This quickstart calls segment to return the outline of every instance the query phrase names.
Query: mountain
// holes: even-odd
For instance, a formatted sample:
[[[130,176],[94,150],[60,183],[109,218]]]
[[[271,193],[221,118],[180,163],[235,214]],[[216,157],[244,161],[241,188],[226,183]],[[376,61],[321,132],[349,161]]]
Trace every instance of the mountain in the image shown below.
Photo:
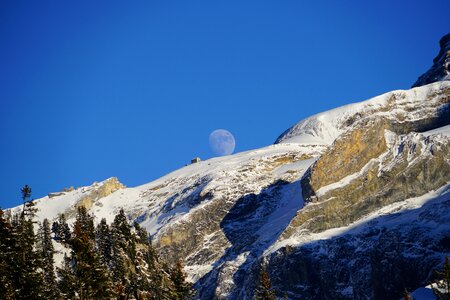
[[[440,43],[440,50],[438,54],[433,61],[433,66],[426,73],[419,77],[417,81],[413,85],[412,87],[416,87],[428,84],[434,82],[444,80],[450,80],[450,33],[441,38]]]
[[[115,177],[90,186],[64,190],[35,201],[39,219],[48,218],[52,220],[62,213],[71,221],[77,206],[86,206],[95,216],[97,221],[105,217],[109,223],[122,207],[131,221],[137,221],[153,235],[153,242],[161,256],[171,260],[182,259],[190,280],[194,282],[198,299],[252,299],[261,266],[266,268],[279,297],[286,293],[289,299],[399,299],[405,287],[412,291],[433,281],[433,272],[450,252],[450,83],[448,73],[448,56],[449,34],[441,40],[441,50],[430,71],[421,76],[412,89],[393,91],[368,100],[321,113],[301,121],[283,133],[274,144],[263,148],[199,162],[184,167],[145,185],[126,189]]]

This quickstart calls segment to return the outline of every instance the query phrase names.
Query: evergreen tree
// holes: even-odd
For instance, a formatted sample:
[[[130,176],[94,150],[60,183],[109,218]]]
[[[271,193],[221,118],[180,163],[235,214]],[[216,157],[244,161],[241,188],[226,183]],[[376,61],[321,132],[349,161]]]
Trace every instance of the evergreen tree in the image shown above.
[[[124,286],[126,296],[133,293],[131,286],[131,274],[135,272],[136,249],[135,238],[131,231],[131,227],[125,214],[123,209],[120,209],[119,213],[115,217],[111,227],[112,250],[113,256],[111,262],[111,267],[114,281],[116,285],[116,290],[120,287]]]
[[[59,217],[58,221],[55,221],[52,226],[52,231],[54,234],[56,242],[57,241],[67,244],[70,242],[71,236],[71,232],[69,226],[66,221],[64,213],[63,215],[62,213]]]
[[[50,226],[48,220],[44,219],[39,229],[38,236],[38,250],[40,253],[42,262],[43,286],[43,292],[44,298],[49,299],[55,299],[59,297],[56,287],[56,281],[54,269],[54,249],[51,236]]]
[[[154,299],[151,292],[152,288],[152,274],[148,272],[148,263],[149,259],[148,252],[151,247],[151,245],[148,238],[148,234],[145,229],[140,227],[138,223],[134,222],[134,232],[136,243],[136,248],[138,249],[136,252],[136,258],[134,262],[135,273],[131,274],[129,291],[133,294],[135,298],[140,299]]]
[[[259,279],[259,284],[257,288],[256,289],[254,297],[255,300],[276,300],[277,298],[274,290],[273,290],[269,274],[268,273],[265,268],[261,268],[260,270]]]
[[[133,261],[135,258],[136,252],[135,243],[135,239],[131,232],[131,227],[125,214],[123,209],[120,209],[119,214],[115,216],[112,226],[112,230],[114,231],[115,237],[118,239],[114,242],[119,243],[119,245]]]
[[[193,291],[191,284],[186,281],[186,275],[184,272],[183,267],[180,261],[179,260],[171,270],[170,277],[170,278],[173,284],[173,299],[180,300],[188,299],[192,298],[194,294]]]
[[[22,198],[24,202],[23,210],[20,216],[14,218],[16,223],[12,231],[12,254],[10,258],[13,264],[11,267],[11,279],[14,290],[14,297],[21,299],[37,299],[42,298],[42,289],[43,277],[39,270],[41,263],[40,257],[35,248],[36,242],[36,236],[34,232],[34,223],[33,218],[35,217],[36,209],[33,202],[27,200],[31,194],[31,189],[27,184],[22,190]]]
[[[107,223],[104,217],[97,226],[96,231],[95,237],[96,235],[96,247],[98,251],[100,257],[100,261],[105,267],[109,266],[112,259],[112,245],[110,229]]]
[[[113,226],[111,232],[112,245],[112,249],[111,268],[113,281],[115,282],[116,286],[126,286],[127,282],[127,261],[128,259],[125,252],[124,247],[126,247],[126,242],[120,233]]]
[[[446,257],[444,263],[442,270],[443,271],[436,271],[437,279],[437,280],[436,284],[432,284],[432,289],[434,294],[438,300],[450,300],[450,264],[449,259],[450,258]]]
[[[64,299],[76,299],[75,295],[76,295],[78,288],[78,284],[76,276],[71,262],[72,260],[65,254],[64,256],[63,265],[61,268],[57,268],[57,272],[59,279],[58,284],[58,288],[61,294]]]
[[[150,236],[146,230],[140,226],[140,224],[136,222],[134,222],[134,227],[136,234],[136,241],[144,245],[149,245],[151,244],[151,240]]]
[[[95,238],[93,217],[88,214],[85,207],[79,207],[78,209],[73,231],[73,236],[70,242],[71,250],[70,265],[73,269],[73,273],[77,280],[78,296],[82,299],[109,299],[113,295],[112,284],[107,270],[100,262],[99,256],[96,252],[95,245]]]
[[[27,185],[25,185],[21,190],[22,197],[24,210],[25,210],[25,205],[28,201],[28,200],[31,196],[31,192],[32,192],[31,188]]]
[[[174,290],[174,286],[170,277],[168,266],[162,261],[159,258],[155,250],[149,242],[139,253],[140,258],[142,258],[143,263],[140,263],[146,268],[137,268],[139,274],[142,278],[139,294],[144,299],[148,299],[169,300],[173,299]]]
[[[12,244],[12,227],[10,223],[4,218],[4,212],[0,208],[0,295],[5,299],[13,299],[14,290],[13,284],[11,280],[11,271],[10,258],[12,255],[11,251],[13,247]]]
[[[63,266],[57,269],[59,278],[58,286],[64,299],[107,299],[115,296],[118,299],[155,299],[162,300],[185,299],[192,296],[192,289],[190,284],[186,283],[182,267],[180,263],[171,268],[163,261],[159,259],[155,250],[152,246],[148,233],[136,223],[131,227],[123,210],[119,211],[110,227],[103,218],[94,230],[93,217],[89,215],[84,207],[79,207],[77,213],[76,218],[68,245],[71,249],[71,255],[65,258]],[[55,232],[60,232],[61,224],[66,221],[60,219],[53,227]]]

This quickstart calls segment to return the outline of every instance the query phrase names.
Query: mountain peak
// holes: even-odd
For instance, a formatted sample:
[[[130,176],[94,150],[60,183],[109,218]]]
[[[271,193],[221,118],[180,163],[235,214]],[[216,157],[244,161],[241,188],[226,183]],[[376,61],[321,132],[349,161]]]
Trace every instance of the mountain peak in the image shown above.
[[[419,77],[412,87],[416,87],[421,86],[438,81],[450,80],[450,32],[440,39],[440,50],[437,56],[434,58],[432,67],[425,73]]]

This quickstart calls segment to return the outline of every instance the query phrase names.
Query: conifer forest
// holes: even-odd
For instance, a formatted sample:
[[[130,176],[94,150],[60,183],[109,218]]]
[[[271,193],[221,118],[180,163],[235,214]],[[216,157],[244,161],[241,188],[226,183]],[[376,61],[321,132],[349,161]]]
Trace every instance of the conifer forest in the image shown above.
[[[66,222],[66,218],[63,214],[52,224],[46,219],[39,223],[35,221],[36,208],[30,198],[32,188],[25,186],[22,190],[23,208],[21,213],[15,214],[0,209],[0,299],[83,299],[188,299],[194,296],[192,287],[186,280],[181,262],[168,263],[159,257],[152,246],[150,235],[137,223],[130,225],[124,211],[120,210],[110,225],[104,218],[95,227],[94,218],[83,206],[77,207],[75,223],[70,225]],[[64,250],[64,257],[61,264],[55,266],[55,245]]]

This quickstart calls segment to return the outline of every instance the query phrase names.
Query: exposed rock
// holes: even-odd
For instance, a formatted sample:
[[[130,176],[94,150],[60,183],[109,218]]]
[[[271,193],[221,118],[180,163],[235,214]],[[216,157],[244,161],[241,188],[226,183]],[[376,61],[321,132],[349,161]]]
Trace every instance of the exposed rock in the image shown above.
[[[417,133],[398,136],[391,132],[386,132],[387,138],[376,135],[377,139],[373,140],[373,144],[388,144],[388,148],[382,153],[375,146],[372,155],[367,155],[366,147],[361,153],[362,158],[365,159],[365,165],[356,168],[338,177],[329,185],[321,185],[319,180],[313,178],[316,176],[321,177],[323,172],[317,173],[316,169],[312,166],[310,173],[303,178],[302,185],[304,193],[311,204],[306,206],[298,212],[288,228],[283,234],[283,238],[288,238],[295,232],[306,230],[318,232],[331,228],[348,225],[365,215],[381,207],[413,197],[417,197],[442,186],[450,181],[450,138],[442,136],[427,136]],[[347,157],[352,165],[351,160],[359,158],[360,153],[350,152],[348,157],[345,152],[340,152],[342,157]],[[357,144],[352,138],[360,138],[358,134],[349,134],[346,141],[346,145]],[[339,165],[334,165],[331,158],[328,162],[329,170],[339,172]],[[338,162],[342,165],[342,169],[346,171],[346,163]],[[329,154],[332,158],[333,150]],[[386,143],[380,141],[387,139]],[[340,183],[338,179],[344,179]]]
[[[85,208],[90,209],[96,200],[103,198],[107,196],[120,189],[124,189],[125,187],[116,177],[112,177],[102,182],[102,183],[99,187],[98,183],[94,183],[93,185],[95,188],[88,190],[84,196],[79,199],[75,206],[77,207],[82,206],[87,207]]]
[[[329,150],[312,166],[308,177],[310,188],[303,189],[304,194],[306,199],[309,199],[307,192],[312,192],[332,183],[337,182],[349,175],[359,171],[372,159],[379,156],[386,151],[386,142],[384,136],[384,130],[388,128],[389,124],[387,120],[376,120],[373,124],[362,126],[351,131],[339,138]]]
[[[62,192],[70,192],[75,190],[76,189],[72,186],[71,186],[67,188],[63,188]]]
[[[49,193],[48,196],[50,198],[52,198],[64,195],[66,193],[62,192],[56,192],[52,193]]]
[[[433,61],[433,65],[427,72],[420,76],[416,82],[414,83],[412,87],[416,87],[421,86],[438,81],[446,80],[450,80],[450,33],[441,38],[440,43],[440,50],[438,54]]]
[[[444,257],[450,252],[448,240],[449,234],[448,220],[450,209],[450,194],[446,193],[420,207],[412,207],[399,213],[395,213],[396,207],[389,213],[370,220],[329,239],[317,239],[295,247],[286,246],[268,256],[267,268],[271,274],[272,282],[280,298],[285,290],[290,299],[401,299],[404,288],[411,290],[427,285],[434,280],[434,270],[440,268]],[[254,275],[249,274],[249,280],[255,280]],[[243,286],[250,286],[251,282],[245,282]]]
[[[433,90],[420,100],[428,105],[420,106],[411,105],[415,100],[407,98],[405,93],[392,93],[384,104],[366,115],[359,114],[358,120],[352,119],[349,129],[339,136],[331,146],[310,168],[302,180],[302,191],[305,201],[315,205],[308,205],[298,213],[282,236],[286,238],[301,230],[310,230],[314,232],[347,225],[378,207],[420,195],[443,185],[450,180],[450,174],[448,158],[450,154],[449,138],[436,139],[434,148],[427,148],[433,138],[428,138],[411,134],[404,137],[400,135],[413,131],[425,131],[450,122],[450,113],[448,106],[450,99],[450,85],[443,85],[439,89]],[[392,132],[390,139],[397,139],[397,144],[387,140],[386,131]],[[411,156],[417,159],[411,162]],[[402,115],[407,110],[409,115]]]

